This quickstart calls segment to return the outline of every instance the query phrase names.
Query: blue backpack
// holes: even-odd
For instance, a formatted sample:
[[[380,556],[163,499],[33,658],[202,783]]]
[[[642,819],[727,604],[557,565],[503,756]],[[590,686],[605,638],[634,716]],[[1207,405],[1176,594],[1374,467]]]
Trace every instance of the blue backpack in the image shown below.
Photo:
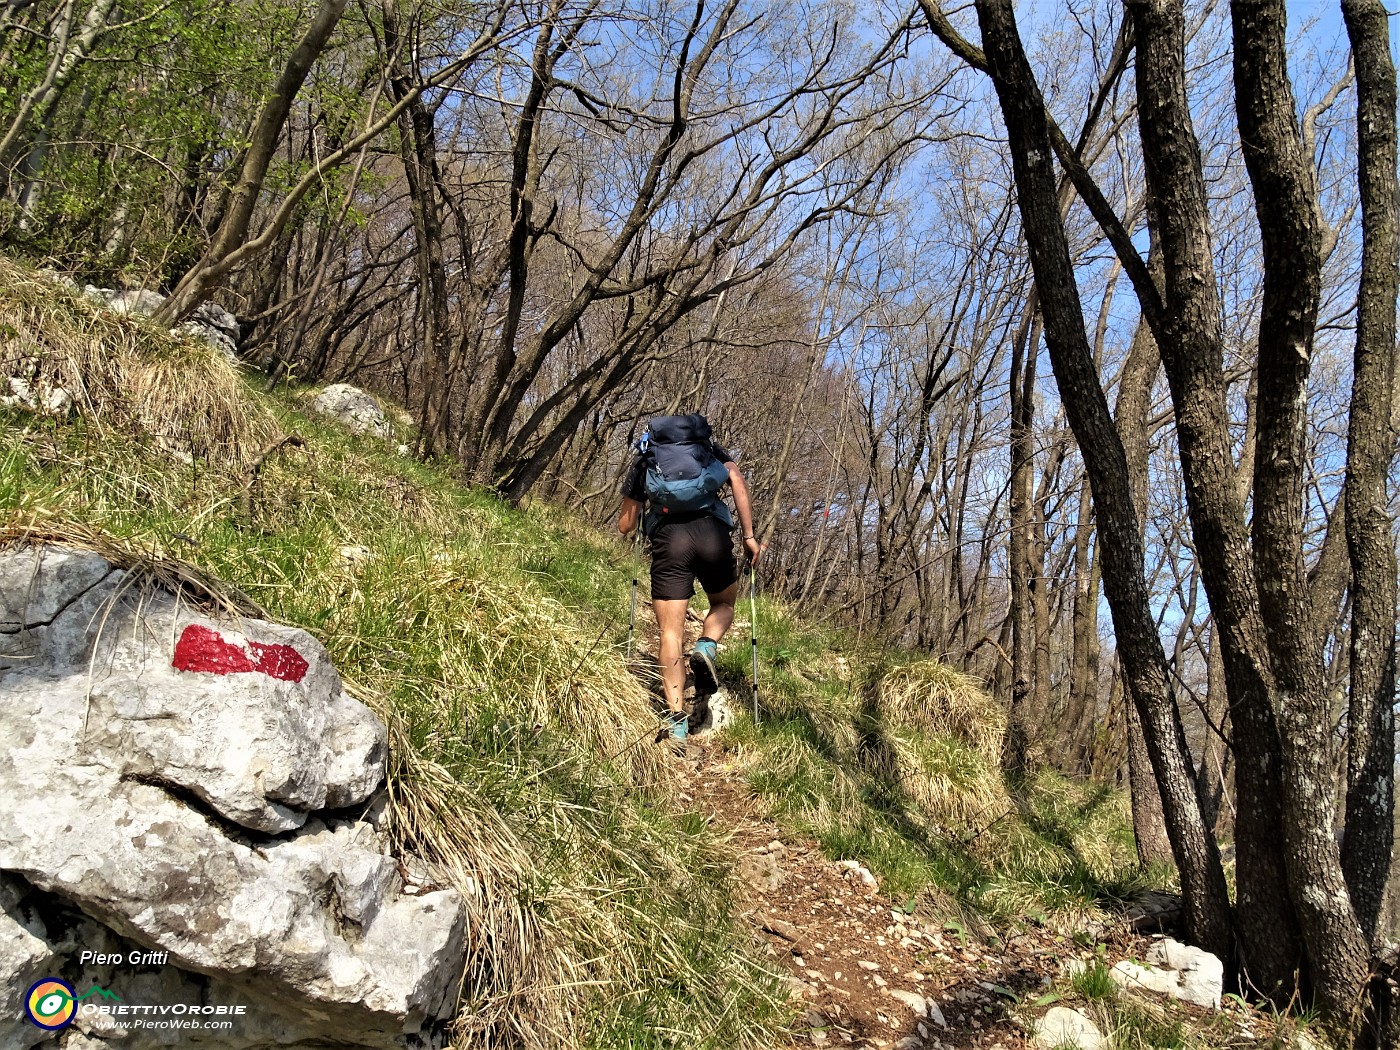
[[[693,516],[706,513],[714,515],[732,529],[733,519],[726,503],[717,495],[729,479],[727,468],[715,456],[710,426],[701,414],[653,418],[639,445],[639,451],[646,459],[645,486],[649,504],[644,529],[649,535],[670,515]]]

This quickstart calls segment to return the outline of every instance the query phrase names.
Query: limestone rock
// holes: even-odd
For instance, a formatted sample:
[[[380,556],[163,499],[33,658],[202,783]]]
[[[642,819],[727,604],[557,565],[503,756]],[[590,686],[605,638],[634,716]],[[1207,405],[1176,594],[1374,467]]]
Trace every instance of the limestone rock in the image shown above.
[[[334,384],[322,390],[310,406],[315,413],[337,419],[353,433],[386,438],[391,434],[390,423],[378,402],[372,395],[350,384]]]
[[[692,712],[690,733],[704,733],[716,731],[730,724],[734,716],[734,701],[728,690],[722,686],[713,693],[696,698],[694,711]]]
[[[202,341],[217,349],[232,362],[238,363],[237,345],[240,334],[240,326],[236,317],[226,309],[213,303],[206,302],[199,305],[188,318],[172,330],[177,334]],[[166,297],[157,292],[146,290],[116,290],[87,285],[80,290],[82,295],[115,313],[132,316],[150,317],[164,304]],[[76,293],[80,289],[74,279],[50,270],[40,271],[57,283]]]
[[[742,855],[736,869],[738,876],[753,889],[765,894],[777,892],[782,886],[784,881],[783,872],[778,860],[772,853],[760,850]]]
[[[24,1020],[24,999],[26,991],[37,981],[47,976],[53,968],[54,954],[46,940],[47,931],[42,921],[32,909],[23,906],[25,890],[18,881],[0,874],[0,1046],[22,1050],[47,1039],[49,1034]]]
[[[1033,1044],[1043,1050],[1062,1050],[1069,1047],[1075,1047],[1079,1050],[1101,1050],[1106,1044],[1104,1038],[1092,1021],[1077,1011],[1063,1007],[1053,1007],[1035,1023],[1032,1035]]]
[[[836,861],[836,865],[844,875],[858,879],[867,890],[872,893],[878,891],[878,880],[865,866],[858,861],[849,859]]]
[[[50,268],[46,267],[39,270],[39,274],[72,294],[81,294],[82,288],[71,276]]]
[[[174,329],[176,333],[205,343],[221,352],[227,359],[236,364],[238,360],[237,342],[235,338],[211,326],[193,320],[183,322]]]
[[[235,342],[240,334],[240,323],[232,313],[219,305],[206,301],[196,308],[191,316],[192,320],[226,336]]]
[[[47,547],[33,547],[6,555],[0,570],[0,632],[15,633],[23,626],[48,625],[79,596],[88,591],[114,571],[106,560],[93,553]]]
[[[1180,983],[1176,973],[1149,966],[1144,966],[1125,960],[1117,963],[1109,971],[1110,978],[1123,989],[1130,991],[1147,991],[1176,998],[1180,996]]]
[[[1185,945],[1169,937],[1154,943],[1148,952],[1147,961],[1151,964],[1176,973],[1179,981],[1178,997],[1201,1006],[1218,1009],[1223,991],[1223,964],[1219,958],[1197,947]]]
[[[887,994],[905,1004],[919,1019],[928,1016],[928,1011],[929,1002],[924,996],[916,992],[897,989],[889,989]]]
[[[122,777],[152,780],[193,793],[225,818],[251,830],[274,833],[300,828],[311,811],[363,802],[384,777],[385,728],[362,704],[346,696],[324,648],[304,631],[248,620],[237,630],[193,616],[170,595],[156,595],[138,606],[119,600],[107,617],[90,659],[92,674],[84,720],[89,747],[116,757]],[[70,615],[54,622],[52,633],[87,632],[87,623]],[[61,638],[56,644],[70,652],[78,646]],[[167,645],[150,644],[150,639],[167,640]]]
[[[927,999],[927,1010],[929,1019],[942,1028],[947,1029],[948,1025],[939,1005],[934,999]]]
[[[151,317],[164,303],[166,297],[155,292],[144,290],[122,291],[111,294],[107,301],[108,309],[115,313],[143,317]]]
[[[211,987],[269,1013],[276,1025],[254,1039],[261,1021],[227,1037],[193,1045],[231,1049],[300,1045],[402,1048],[424,1046],[454,1008],[465,952],[464,909],[457,892],[440,888],[404,896],[397,861],[382,852],[382,834],[370,823],[326,811],[365,804],[384,780],[386,730],[367,708],[346,695],[323,647],[300,630],[254,620],[215,621],[172,593],[144,588],[97,555],[52,548],[0,550],[0,710],[0,797],[24,802],[0,808],[0,959],[8,988],[37,966],[79,972],[74,954],[104,936],[135,950],[169,953],[154,984],[124,968],[88,976],[125,984],[127,1002],[140,990],[205,1002]],[[97,930],[64,939],[25,918],[8,886],[18,886],[80,914]],[[131,1029],[118,1045],[130,1050],[162,1045],[153,1032]],[[106,1046],[112,1030],[78,1027],[66,1034]]]
[[[75,403],[72,394],[65,388],[53,385],[42,377],[35,383],[21,376],[11,376],[7,378],[6,383],[9,394],[0,395],[0,406],[21,408],[47,415],[61,417],[67,415]]]

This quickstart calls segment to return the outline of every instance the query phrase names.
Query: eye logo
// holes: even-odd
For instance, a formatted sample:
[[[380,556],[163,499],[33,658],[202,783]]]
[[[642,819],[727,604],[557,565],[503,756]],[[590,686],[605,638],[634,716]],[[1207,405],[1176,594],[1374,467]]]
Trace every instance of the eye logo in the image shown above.
[[[73,987],[64,980],[53,978],[46,978],[33,984],[26,995],[25,1005],[27,1016],[36,1026],[48,1030],[62,1029],[71,1023],[76,1012],[76,997]]]

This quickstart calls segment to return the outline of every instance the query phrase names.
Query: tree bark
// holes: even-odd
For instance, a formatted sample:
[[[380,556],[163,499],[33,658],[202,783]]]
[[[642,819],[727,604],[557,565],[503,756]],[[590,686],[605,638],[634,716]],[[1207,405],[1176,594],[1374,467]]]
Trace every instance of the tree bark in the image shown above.
[[[1150,451],[1148,439],[1151,391],[1162,363],[1157,345],[1146,320],[1139,320],[1121,374],[1114,419],[1124,447],[1129,483],[1136,512],[1140,541],[1145,542],[1149,457]],[[1159,787],[1154,777],[1140,720],[1130,705],[1126,717],[1129,785],[1135,841],[1139,859],[1144,865],[1169,861],[1172,856]],[[1149,248],[1148,268],[1154,279],[1160,279],[1160,257],[1154,239]],[[1209,828],[1209,820],[1203,817],[1204,824]]]
[[[1320,1004],[1334,1023],[1345,1026],[1367,983],[1369,952],[1348,896],[1333,828],[1331,738],[1322,667],[1322,629],[1314,622],[1303,558],[1306,392],[1321,285],[1321,224],[1312,156],[1306,155],[1286,63],[1286,19],[1283,0],[1234,0],[1231,5],[1236,105],[1245,162],[1253,185],[1264,263],[1258,358],[1259,383],[1252,532],[1259,606],[1275,675],[1283,791],[1285,856],[1293,905],[1303,934],[1312,982]]]
[[[1036,301],[1032,292],[1021,326],[1012,344],[1009,379],[1010,393],[1010,459],[1008,556],[1009,566],[1009,616],[1011,623],[1011,687],[1007,729],[1002,743],[1001,766],[1004,773],[1016,782],[1024,779],[1029,772],[1029,755],[1034,666],[1035,625],[1032,594],[1031,535],[1034,394],[1036,349],[1032,344],[1038,328],[1032,322]]]
[[[1302,962],[1301,945],[1285,879],[1278,734],[1270,701],[1273,682],[1242,501],[1237,498],[1235,466],[1230,447],[1223,372],[1221,309],[1216,286],[1200,148],[1193,129],[1185,81],[1184,12],[1174,0],[1148,0],[1128,6],[1137,40],[1136,82],[1150,216],[1162,252],[1165,308],[1157,340],[1172,393],[1189,516],[1205,586],[1220,635],[1239,750],[1236,771],[1239,800],[1237,878],[1241,964],[1255,988],[1289,997]]]
[[[1387,12],[1381,0],[1343,0],[1342,9],[1353,51],[1358,97],[1358,175],[1362,215],[1363,246],[1345,488],[1347,538],[1352,574],[1352,613],[1350,637],[1350,700],[1348,716],[1348,783],[1343,867],[1362,931],[1374,939],[1391,863],[1393,833],[1395,728],[1393,714],[1396,667],[1395,613],[1397,568],[1391,521],[1387,511],[1386,479],[1397,443],[1393,419],[1397,296],[1400,291],[1400,188],[1397,184],[1396,72],[1391,59]]]
[[[1100,646],[1098,626],[1099,570],[1090,485],[1086,476],[1080,484],[1074,559],[1075,579],[1071,621],[1071,655],[1068,704],[1061,742],[1066,754],[1063,768],[1072,774],[1087,775],[1091,772],[1089,761],[1093,734],[1098,718]]]

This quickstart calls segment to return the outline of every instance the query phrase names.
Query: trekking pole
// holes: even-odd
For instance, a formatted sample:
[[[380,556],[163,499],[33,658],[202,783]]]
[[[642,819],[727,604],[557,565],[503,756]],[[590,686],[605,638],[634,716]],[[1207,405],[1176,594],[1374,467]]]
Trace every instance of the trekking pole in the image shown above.
[[[638,570],[639,566],[637,534],[634,532],[632,540],[632,564],[631,597],[629,617],[629,634],[627,652],[627,658],[630,662],[633,650],[638,583]]]
[[[758,647],[756,635],[756,573],[751,560],[748,566],[750,578],[752,680],[751,681],[754,721],[757,726],[759,719]]]

